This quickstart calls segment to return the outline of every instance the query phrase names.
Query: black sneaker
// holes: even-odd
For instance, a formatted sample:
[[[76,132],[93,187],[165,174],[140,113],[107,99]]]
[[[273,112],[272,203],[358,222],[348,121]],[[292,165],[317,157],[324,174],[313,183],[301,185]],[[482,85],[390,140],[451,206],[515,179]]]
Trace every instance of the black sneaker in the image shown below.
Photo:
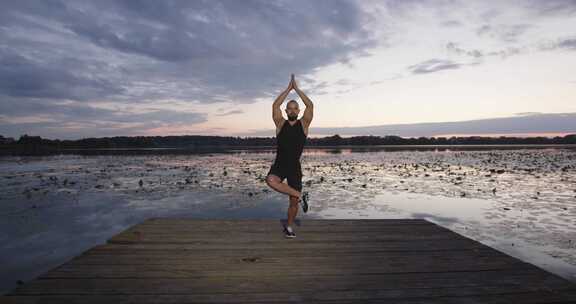
[[[296,236],[293,230],[289,231],[285,225],[284,227],[284,233],[286,238],[295,238]]]
[[[308,210],[309,209],[308,202],[309,193],[306,191],[304,192],[303,192],[302,196],[299,202],[301,204],[303,212],[306,213]]]

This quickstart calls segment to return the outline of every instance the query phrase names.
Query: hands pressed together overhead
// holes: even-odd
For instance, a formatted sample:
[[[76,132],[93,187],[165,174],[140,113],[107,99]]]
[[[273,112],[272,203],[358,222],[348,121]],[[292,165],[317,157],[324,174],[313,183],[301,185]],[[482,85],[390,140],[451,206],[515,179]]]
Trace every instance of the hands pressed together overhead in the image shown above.
[[[294,74],[291,74],[291,79],[288,86],[288,90],[293,90],[291,89],[297,90],[299,89],[296,83],[295,79]]]
[[[280,108],[280,106],[283,102],[293,88],[302,100],[306,106],[303,117],[302,118],[307,128],[312,120],[313,114],[313,104],[309,97],[297,86],[295,79],[294,74],[291,74],[291,78],[288,87],[281,93],[276,98],[272,106],[273,110],[273,118],[277,125],[282,121],[282,114]]]
[[[306,95],[297,85],[294,74],[291,74],[291,78],[289,84],[287,88],[280,96],[282,100],[286,97],[293,88],[296,92],[302,99],[304,103],[307,107],[312,107],[313,105],[311,101]]]

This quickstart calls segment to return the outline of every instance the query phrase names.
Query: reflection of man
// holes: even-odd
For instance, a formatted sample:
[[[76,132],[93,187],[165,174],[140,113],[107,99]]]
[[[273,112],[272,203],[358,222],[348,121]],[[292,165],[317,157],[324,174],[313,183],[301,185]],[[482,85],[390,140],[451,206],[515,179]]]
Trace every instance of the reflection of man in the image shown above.
[[[303,211],[307,213],[308,207],[308,192],[301,192],[302,186],[302,175],[300,159],[306,140],[308,129],[313,117],[313,104],[309,98],[299,89],[292,73],[290,82],[287,88],[275,100],[272,107],[272,114],[276,129],[277,147],[275,160],[270,169],[266,178],[266,182],[270,187],[279,192],[289,195],[288,219],[284,231],[286,237],[296,237],[292,227],[293,223],[298,211],[298,204],[301,203]],[[297,101],[291,100],[287,103],[286,112],[288,120],[283,119],[280,107],[286,97],[293,88],[307,106],[301,119],[297,120],[298,115],[300,111]],[[288,184],[282,183],[285,177]]]

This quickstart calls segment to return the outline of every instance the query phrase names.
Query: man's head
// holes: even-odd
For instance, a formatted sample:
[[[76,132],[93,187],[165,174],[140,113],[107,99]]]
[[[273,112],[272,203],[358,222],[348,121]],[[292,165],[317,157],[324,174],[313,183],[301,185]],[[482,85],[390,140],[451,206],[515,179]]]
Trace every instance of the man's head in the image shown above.
[[[295,100],[289,100],[286,107],[286,112],[289,120],[292,121],[296,120],[298,116],[300,110],[299,109],[299,105],[297,101]]]

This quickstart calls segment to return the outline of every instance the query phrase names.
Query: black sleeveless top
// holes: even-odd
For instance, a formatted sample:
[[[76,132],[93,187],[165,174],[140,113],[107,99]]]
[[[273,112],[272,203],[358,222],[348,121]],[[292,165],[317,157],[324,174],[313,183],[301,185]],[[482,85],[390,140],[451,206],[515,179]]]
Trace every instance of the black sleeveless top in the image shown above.
[[[289,121],[285,120],[281,129],[277,136],[277,141],[276,162],[288,165],[296,165],[300,164],[300,159],[306,140],[306,135],[300,119],[293,125],[290,125]]]

